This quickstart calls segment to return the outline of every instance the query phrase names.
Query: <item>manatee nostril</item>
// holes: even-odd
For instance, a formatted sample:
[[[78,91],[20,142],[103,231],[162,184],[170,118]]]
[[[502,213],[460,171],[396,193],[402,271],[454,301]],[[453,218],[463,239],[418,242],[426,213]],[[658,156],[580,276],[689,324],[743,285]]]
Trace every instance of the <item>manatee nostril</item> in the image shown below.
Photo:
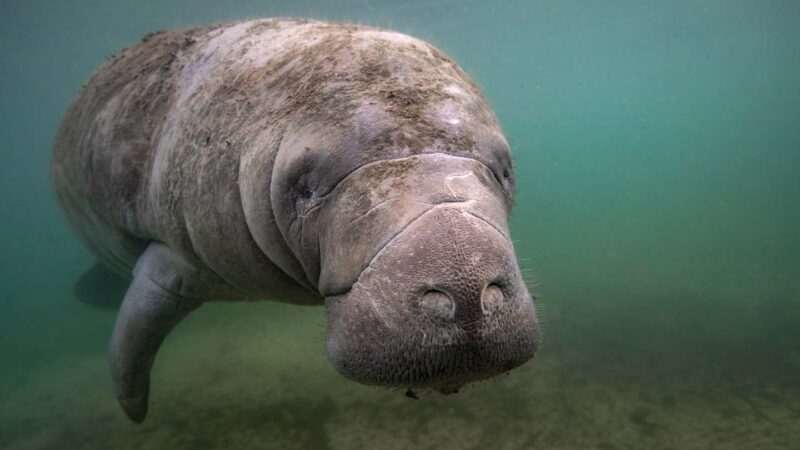
[[[504,295],[500,287],[495,284],[490,284],[483,292],[481,300],[482,308],[484,315],[489,316],[499,311],[503,304]]]
[[[448,295],[440,291],[434,290],[430,290],[423,295],[420,301],[422,308],[427,316],[433,319],[451,319],[453,316],[454,308],[454,304]]]

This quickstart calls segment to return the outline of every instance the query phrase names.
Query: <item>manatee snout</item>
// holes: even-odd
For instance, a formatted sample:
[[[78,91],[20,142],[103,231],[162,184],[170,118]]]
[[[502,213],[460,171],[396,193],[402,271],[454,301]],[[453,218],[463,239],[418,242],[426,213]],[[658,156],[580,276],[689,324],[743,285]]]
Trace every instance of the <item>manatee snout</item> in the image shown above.
[[[326,298],[329,316],[327,344],[328,356],[335,368],[344,376],[363,383],[386,386],[428,388],[451,392],[466,383],[491,377],[506,372],[533,357],[537,349],[540,335],[533,302],[526,288],[516,261],[512,245],[503,228],[469,211],[466,203],[444,203],[433,206],[408,225],[381,249],[348,292]]]

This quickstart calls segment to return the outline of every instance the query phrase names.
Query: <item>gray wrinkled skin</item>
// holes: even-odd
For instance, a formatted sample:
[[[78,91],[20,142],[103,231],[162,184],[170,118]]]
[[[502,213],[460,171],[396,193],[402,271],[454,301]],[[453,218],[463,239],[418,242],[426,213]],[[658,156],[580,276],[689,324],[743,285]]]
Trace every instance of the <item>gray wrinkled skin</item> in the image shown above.
[[[150,365],[163,338],[180,319],[205,301],[267,299],[307,305],[326,305],[329,313],[327,352],[332,363],[343,375],[363,383],[404,387],[429,387],[450,393],[463,384],[503,373],[531,358],[538,347],[539,334],[533,302],[520,276],[507,225],[514,189],[514,172],[510,150],[491,110],[477,88],[457,65],[428,43],[398,33],[366,27],[301,20],[280,19],[239,22],[154,34],[115,57],[93,75],[68,112],[56,140],[52,171],[57,195],[75,232],[102,262],[120,273],[135,276],[120,311],[109,353],[116,392],[127,414],[138,423],[146,413]]]

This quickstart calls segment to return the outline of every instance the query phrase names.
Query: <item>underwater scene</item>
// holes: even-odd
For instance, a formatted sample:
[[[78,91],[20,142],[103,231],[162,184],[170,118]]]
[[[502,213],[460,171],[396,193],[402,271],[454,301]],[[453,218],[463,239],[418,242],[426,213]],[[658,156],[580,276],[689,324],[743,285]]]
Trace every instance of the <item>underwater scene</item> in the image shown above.
[[[800,2],[789,0],[454,1],[280,0],[193,1],[3,0],[0,4],[0,232],[0,449],[800,449]],[[138,425],[127,418],[115,396],[108,360],[109,342],[127,282],[101,274],[84,276],[97,260],[73,232],[57,199],[51,174],[54,141],[68,108],[96,69],[152,32],[230,21],[271,17],[305,18],[366,25],[394,30],[427,41],[451,57],[478,86],[497,118],[513,155],[517,187],[508,226],[525,285],[535,299],[541,339],[534,358],[496,377],[445,390],[369,386],[344,378],[326,355],[327,307],[261,301],[207,302],[177,325],[162,345],[152,369],[148,419]]]

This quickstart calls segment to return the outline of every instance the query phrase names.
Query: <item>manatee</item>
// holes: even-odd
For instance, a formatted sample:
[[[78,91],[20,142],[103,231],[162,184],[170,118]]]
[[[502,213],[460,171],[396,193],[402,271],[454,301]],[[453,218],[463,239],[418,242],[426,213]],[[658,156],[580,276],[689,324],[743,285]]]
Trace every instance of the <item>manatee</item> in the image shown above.
[[[469,382],[487,379],[515,368],[533,357],[541,340],[534,303],[521,275],[508,229],[516,176],[510,148],[494,114],[478,87],[455,62],[427,42],[396,32],[364,26],[295,19],[263,19],[152,33],[112,58],[94,73],[68,109],[55,141],[51,173],[56,195],[74,232],[103,265],[130,280],[119,310],[108,350],[114,392],[127,416],[139,424],[146,416],[151,370],[157,350],[173,327],[204,302],[266,300],[327,307],[326,352],[333,367],[345,377],[365,384],[451,393]]]

